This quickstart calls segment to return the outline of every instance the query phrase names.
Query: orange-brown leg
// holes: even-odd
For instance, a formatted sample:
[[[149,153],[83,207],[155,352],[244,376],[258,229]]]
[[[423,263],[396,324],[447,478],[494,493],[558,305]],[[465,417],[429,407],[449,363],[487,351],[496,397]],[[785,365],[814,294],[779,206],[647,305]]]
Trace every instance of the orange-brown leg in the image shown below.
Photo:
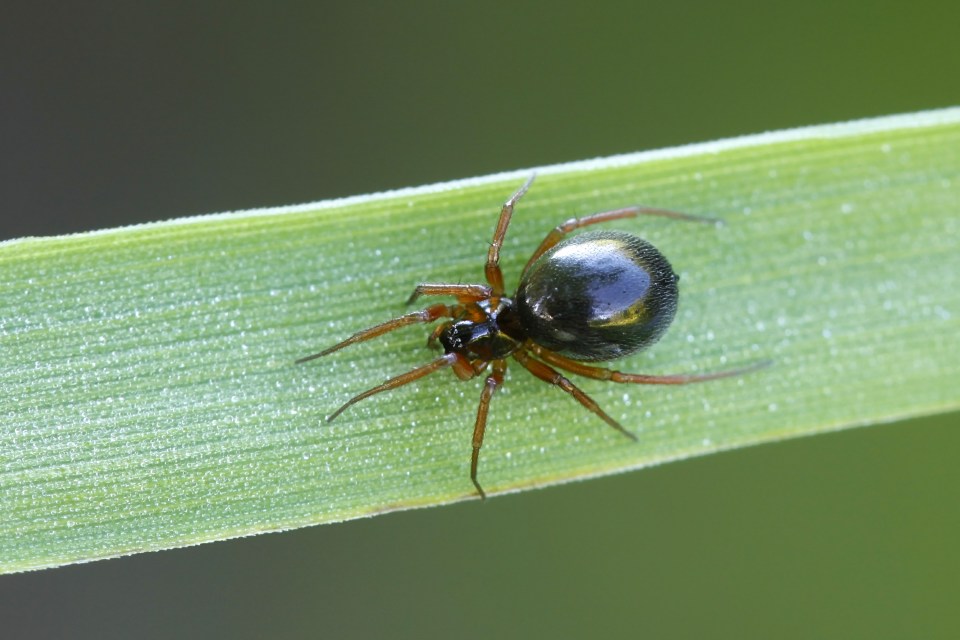
[[[594,379],[606,380],[619,383],[678,385],[702,382],[741,375],[758,370],[770,365],[772,361],[761,361],[748,366],[729,370],[700,374],[647,375],[643,374],[625,373],[605,368],[586,365],[537,346],[529,346],[530,350],[546,362],[575,374]]]
[[[456,297],[460,303],[478,302],[489,298],[492,292],[491,287],[487,285],[477,284],[442,284],[420,283],[415,289],[407,301],[407,304],[411,304],[421,296],[429,296],[450,295]]]
[[[526,272],[538,258],[562,240],[565,235],[577,229],[599,223],[645,215],[664,217],[679,220],[716,225],[723,224],[719,219],[693,215],[657,208],[638,206],[625,208],[597,213],[580,218],[572,218],[550,231],[533,254],[524,268],[522,275]]]
[[[428,337],[426,344],[428,348],[434,349],[439,348],[438,341],[440,336],[452,323],[452,321],[448,321],[437,326]]]
[[[487,280],[493,288],[493,293],[499,296],[505,293],[502,273],[499,264],[499,255],[514,208],[517,202],[526,192],[535,178],[535,174],[530,176],[524,184],[503,205],[489,250],[485,267],[485,275]]]
[[[477,479],[478,462],[480,450],[482,446],[490,401],[496,390],[503,384],[504,376],[508,363],[504,360],[494,360],[492,373],[486,378],[485,385],[482,392],[474,429],[472,444],[473,448],[472,453],[470,477],[481,499],[485,499],[486,495]]]
[[[602,410],[597,403],[565,377],[548,365],[533,358],[523,350],[514,353],[513,357],[536,377],[560,388],[571,395],[586,408],[600,417],[609,425],[631,439],[636,441],[636,436],[630,432]]]
[[[427,364],[416,368],[408,372],[392,378],[381,384],[355,396],[345,403],[327,418],[328,422],[333,420],[350,406],[362,400],[378,393],[391,390],[415,381],[443,368],[452,366],[459,377],[468,377],[472,374],[473,368],[469,361],[461,355],[454,353],[446,354]]]
[[[416,312],[409,313],[356,333],[345,340],[322,351],[296,360],[296,365],[325,356],[353,344],[374,338],[399,328],[413,324],[432,322],[442,317],[453,317],[462,310],[460,305],[451,306],[438,304]]]

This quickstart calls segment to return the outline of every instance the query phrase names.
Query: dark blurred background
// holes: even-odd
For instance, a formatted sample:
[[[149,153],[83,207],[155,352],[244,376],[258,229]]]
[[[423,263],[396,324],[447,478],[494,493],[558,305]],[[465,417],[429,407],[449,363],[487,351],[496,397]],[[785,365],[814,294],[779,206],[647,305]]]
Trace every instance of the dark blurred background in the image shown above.
[[[950,1],[693,2],[282,3],[21,3],[4,6],[0,29],[0,238],[64,233],[195,214],[308,201],[768,130],[960,104],[960,4]],[[758,447],[609,478],[503,498],[22,575],[0,576],[0,620],[5,638],[324,637],[593,637],[960,638],[960,482],[958,416],[950,415]]]

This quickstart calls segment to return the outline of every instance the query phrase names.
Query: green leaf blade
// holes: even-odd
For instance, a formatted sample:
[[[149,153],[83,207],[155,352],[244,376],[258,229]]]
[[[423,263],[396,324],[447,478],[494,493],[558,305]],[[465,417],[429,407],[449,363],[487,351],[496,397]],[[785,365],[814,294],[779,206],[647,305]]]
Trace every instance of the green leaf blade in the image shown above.
[[[423,345],[428,328],[409,328],[298,367],[293,360],[335,343],[356,330],[406,312],[403,302],[418,281],[482,281],[483,260],[499,207],[525,177],[514,175],[291,208],[214,216],[59,238],[24,239],[0,245],[0,389],[0,571],[16,571],[197,543],[469,498],[470,437],[482,380],[460,383],[445,373],[359,403],[329,425],[323,418],[352,395],[434,357]],[[504,391],[494,399],[479,472],[485,488],[495,493],[625,470],[750,444],[958,409],[960,363],[960,110],[952,109],[742,139],[540,170],[536,183],[519,205],[504,248],[502,265],[511,288],[531,251],[550,228],[572,216],[638,203],[724,218],[723,229],[644,218],[608,226],[642,235],[665,253],[681,276],[681,309],[667,336],[650,350],[611,364],[622,370],[665,374],[717,370],[772,358],[774,366],[742,377],[683,387],[640,387],[574,380],[640,439],[632,444],[565,396],[512,365]]]

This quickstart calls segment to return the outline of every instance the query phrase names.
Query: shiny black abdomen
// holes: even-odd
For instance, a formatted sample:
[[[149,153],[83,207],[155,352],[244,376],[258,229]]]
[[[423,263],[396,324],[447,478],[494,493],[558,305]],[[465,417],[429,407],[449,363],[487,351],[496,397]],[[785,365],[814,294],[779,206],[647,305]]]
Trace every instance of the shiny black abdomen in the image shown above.
[[[581,361],[600,361],[618,358],[651,345],[665,332],[675,315],[678,297],[677,276],[664,256],[652,245],[634,235],[613,231],[581,233],[558,244],[538,259],[523,278],[514,300],[528,338],[559,354]]]

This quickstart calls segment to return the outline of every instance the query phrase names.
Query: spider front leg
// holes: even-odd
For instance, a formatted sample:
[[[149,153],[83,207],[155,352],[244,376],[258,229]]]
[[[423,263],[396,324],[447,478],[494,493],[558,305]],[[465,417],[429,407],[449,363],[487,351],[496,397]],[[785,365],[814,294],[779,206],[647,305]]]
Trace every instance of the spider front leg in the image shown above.
[[[462,355],[454,353],[448,353],[427,364],[390,379],[379,385],[361,393],[351,398],[327,418],[328,422],[333,420],[350,406],[370,396],[408,384],[448,366],[452,367],[457,376],[462,379],[468,379],[476,375],[473,365]]]
[[[442,304],[437,304],[422,310],[404,315],[355,333],[345,340],[322,351],[296,360],[295,364],[299,364],[328,355],[343,348],[356,343],[366,341],[402,327],[419,323],[430,323],[442,317],[456,317],[463,309],[461,305],[450,306]]]
[[[519,200],[527,191],[536,177],[534,173],[527,180],[503,205],[489,250],[485,267],[485,275],[487,280],[493,288],[493,295],[502,296],[505,291],[502,272],[499,266],[500,251],[511,219],[514,207]]]
[[[492,290],[490,286],[479,284],[442,284],[422,283],[415,287],[414,291],[408,299],[407,304],[411,304],[421,296],[429,296],[450,295],[456,297],[459,302],[464,304],[483,300],[490,297]]]

